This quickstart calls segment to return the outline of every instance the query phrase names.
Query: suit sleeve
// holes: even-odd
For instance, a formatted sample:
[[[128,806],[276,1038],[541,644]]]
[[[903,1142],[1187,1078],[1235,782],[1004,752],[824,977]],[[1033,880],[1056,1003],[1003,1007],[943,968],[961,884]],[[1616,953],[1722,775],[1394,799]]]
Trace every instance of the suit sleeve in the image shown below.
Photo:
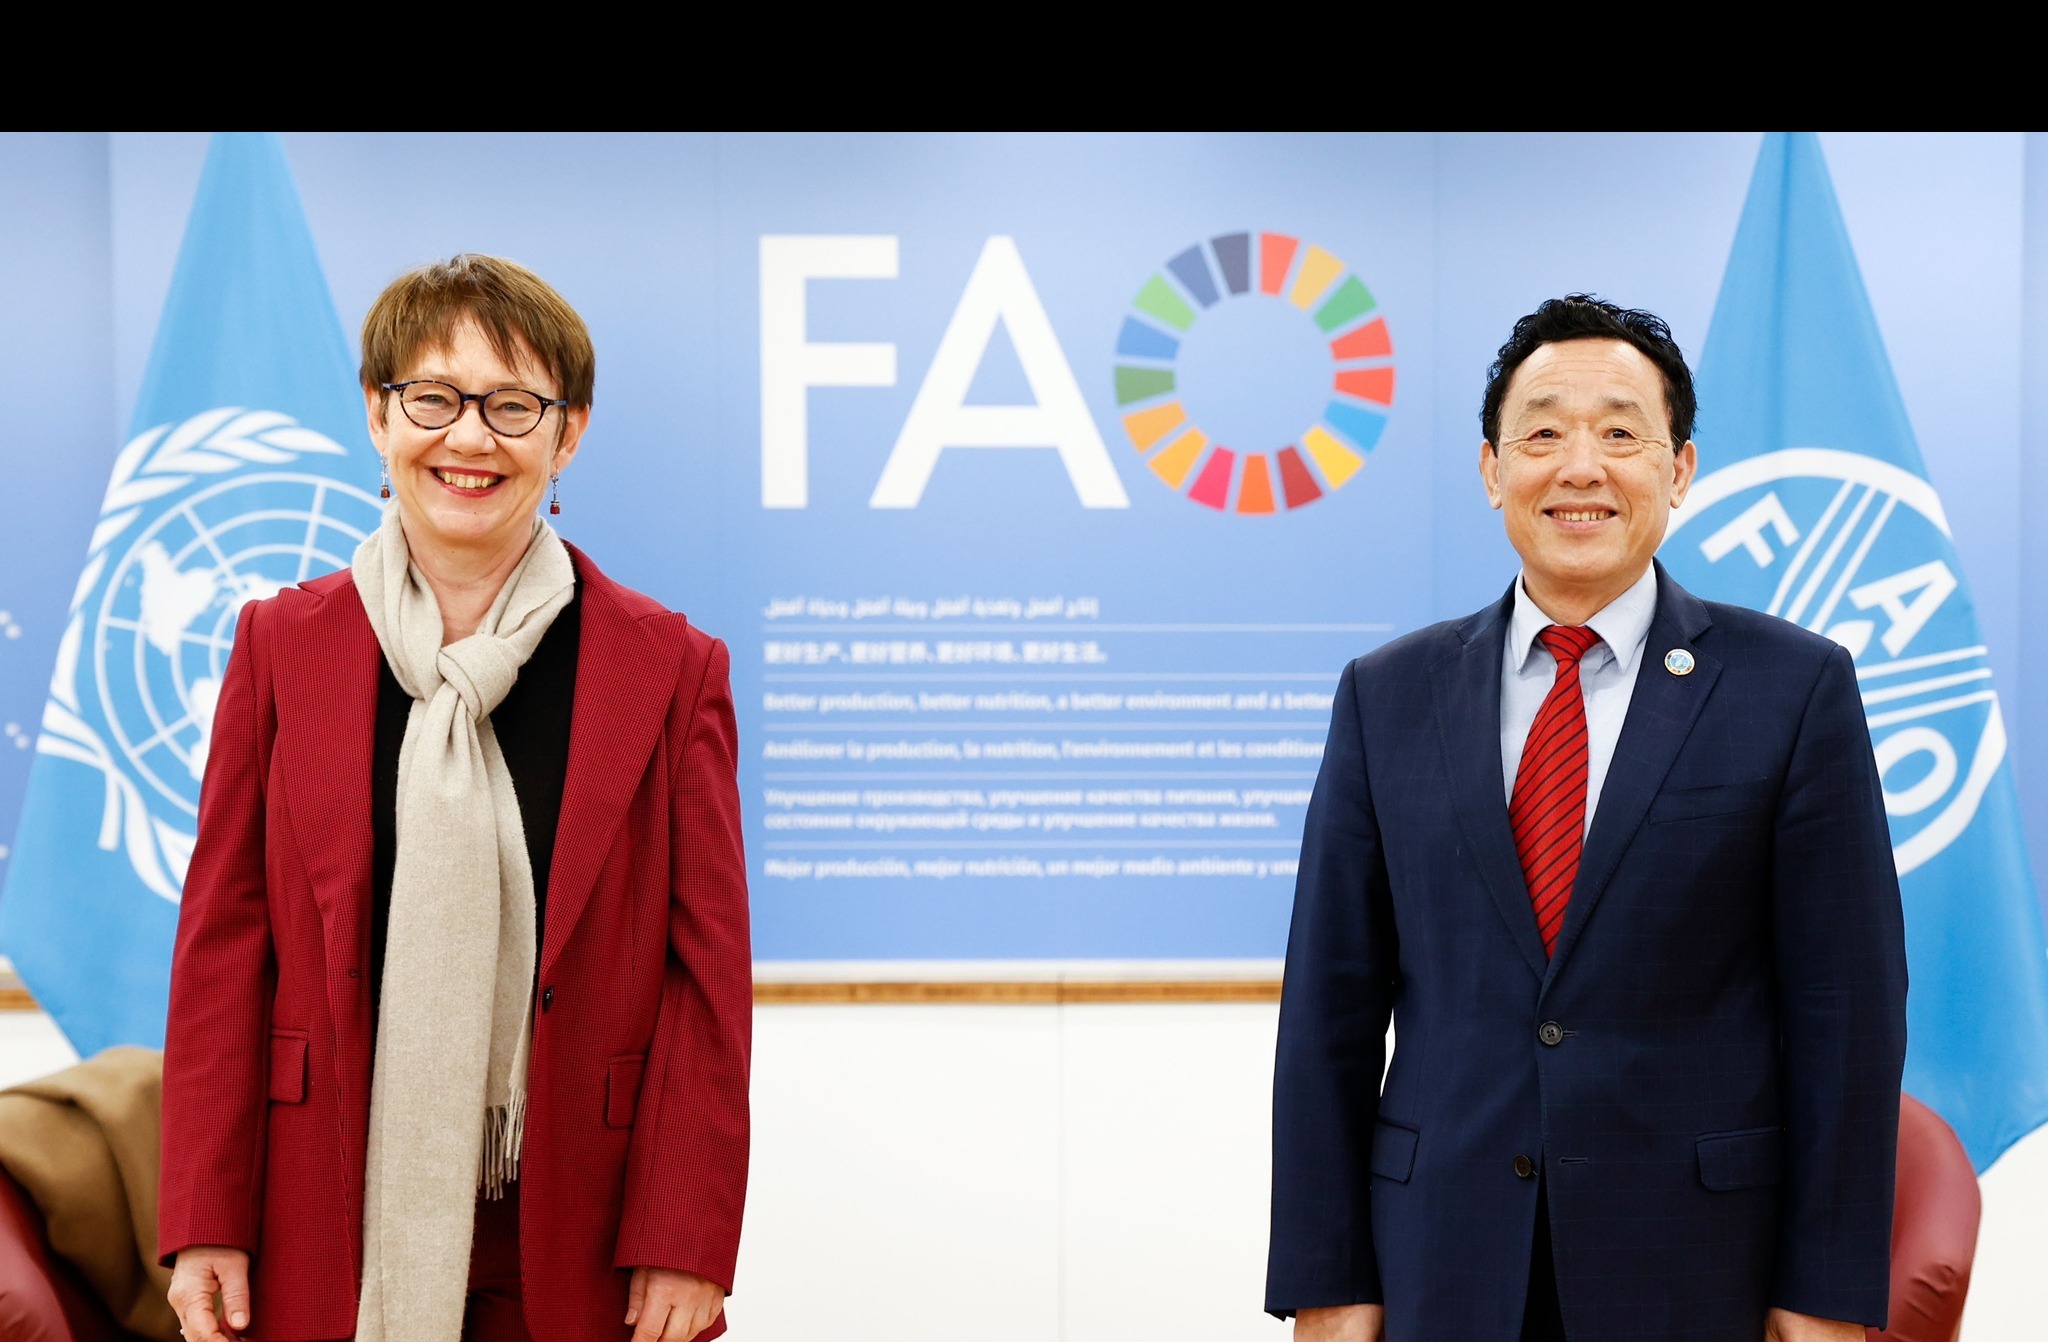
[[[1786,1145],[1784,1198],[1773,1304],[1812,1316],[1883,1326],[1887,1310],[1899,1095],[1905,1047],[1906,963],[1900,895],[1878,774],[1851,658],[1839,648],[1830,654],[1806,705],[1776,816],[1773,891]]]
[[[1339,681],[1328,742],[1307,815],[1285,969],[1274,1080],[1272,1207],[1266,1309],[1283,1318],[1302,1308],[1382,1302],[1370,1208],[1370,1160],[1398,956],[1387,873],[1367,775],[1355,662]]]
[[[749,1146],[748,1088],[752,1009],[752,971],[746,874],[736,776],[737,737],[726,647],[713,640],[694,697],[680,698],[670,737],[683,743],[671,782],[671,860],[668,944],[660,1008],[628,1157],[627,1198],[614,1262],[619,1266],[685,1269],[731,1290],[745,1195]]]
[[[244,605],[218,699],[202,786],[197,837],[185,882],[174,946],[167,1020],[162,1103],[162,1164],[158,1229],[160,1262],[169,1267],[181,1249],[216,1244],[255,1253],[260,1235],[267,1112],[268,1024],[276,977],[266,889],[265,761],[274,731],[274,710],[262,669],[260,603]]]

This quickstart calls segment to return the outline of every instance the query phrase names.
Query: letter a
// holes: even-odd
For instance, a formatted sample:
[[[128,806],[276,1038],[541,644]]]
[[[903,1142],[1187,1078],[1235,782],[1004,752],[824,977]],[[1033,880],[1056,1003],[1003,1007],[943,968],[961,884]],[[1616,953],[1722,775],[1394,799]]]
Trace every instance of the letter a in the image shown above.
[[[1956,591],[1959,582],[1945,563],[1935,560],[1898,574],[1859,587],[1849,593],[1851,601],[1861,610],[1877,605],[1892,622],[1880,640],[1891,655],[1897,657],[1935,614],[1947,597]],[[1904,598],[1916,592],[1909,603]]]
[[[1128,498],[1012,238],[994,235],[987,240],[869,502],[874,509],[917,507],[944,450],[948,448],[1047,447],[1056,450],[1084,508],[1127,508]],[[1005,324],[1035,399],[1035,405],[986,406],[964,403],[1000,320]]]

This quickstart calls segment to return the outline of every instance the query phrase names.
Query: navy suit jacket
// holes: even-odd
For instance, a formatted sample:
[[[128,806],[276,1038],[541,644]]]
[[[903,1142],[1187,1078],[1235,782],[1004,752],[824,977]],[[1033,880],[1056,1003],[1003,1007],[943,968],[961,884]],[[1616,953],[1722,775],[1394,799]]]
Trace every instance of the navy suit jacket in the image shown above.
[[[1307,821],[1287,958],[1275,1075],[1273,1195],[1267,1309],[1384,1302],[1389,1342],[1511,1342],[1520,1335],[1541,1179],[1547,1189],[1561,1308],[1574,1342],[1670,1339],[1758,1342],[1767,1307],[1875,1324],[1885,1321],[1906,975],[1901,907],[1882,798],[1851,657],[1832,642],[1771,616],[1693,598],[1659,568],[1658,606],[1553,959],[1544,955],[1508,823],[1499,734],[1503,643],[1512,600],[1394,641],[1346,667]],[[1692,653],[1689,675],[1666,669],[1671,649]],[[1382,1083],[1389,1017],[1396,1047]]]

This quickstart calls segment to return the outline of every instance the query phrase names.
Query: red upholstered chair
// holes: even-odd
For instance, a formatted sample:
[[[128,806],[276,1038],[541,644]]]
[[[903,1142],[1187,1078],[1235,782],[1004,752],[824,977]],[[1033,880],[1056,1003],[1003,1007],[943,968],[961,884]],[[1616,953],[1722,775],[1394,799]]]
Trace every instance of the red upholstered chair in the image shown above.
[[[0,1170],[0,1338],[10,1342],[134,1342],[138,1336],[121,1329],[72,1266],[54,1254],[48,1245],[40,1212],[21,1186]]]
[[[1971,1161],[1953,1132],[1939,1116],[1909,1095],[1902,1095],[1897,1164],[1897,1191],[1892,1236],[1892,1273],[1888,1328],[1868,1331],[1869,1342],[1957,1342],[1972,1268],[1981,1211],[1981,1196]]]

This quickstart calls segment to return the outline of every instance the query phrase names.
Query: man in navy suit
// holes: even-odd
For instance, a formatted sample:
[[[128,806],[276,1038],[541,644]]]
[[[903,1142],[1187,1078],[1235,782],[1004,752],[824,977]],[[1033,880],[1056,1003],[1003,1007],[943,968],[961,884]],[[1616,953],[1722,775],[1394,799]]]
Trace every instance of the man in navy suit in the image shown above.
[[[1653,559],[1696,468],[1692,377],[1662,320],[1574,294],[1520,320],[1492,369],[1482,408],[1481,477],[1523,566],[1507,595],[1479,613],[1398,639],[1345,668],[1307,822],[1287,959],[1275,1078],[1273,1203],[1267,1309],[1296,1317],[1296,1342],[1487,1342],[1571,1337],[1572,1342],[1856,1342],[1885,1319],[1906,975],[1901,908],[1883,803],[1850,654],[1785,621],[1691,597]],[[1397,1046],[1382,1078],[1390,1016]]]

